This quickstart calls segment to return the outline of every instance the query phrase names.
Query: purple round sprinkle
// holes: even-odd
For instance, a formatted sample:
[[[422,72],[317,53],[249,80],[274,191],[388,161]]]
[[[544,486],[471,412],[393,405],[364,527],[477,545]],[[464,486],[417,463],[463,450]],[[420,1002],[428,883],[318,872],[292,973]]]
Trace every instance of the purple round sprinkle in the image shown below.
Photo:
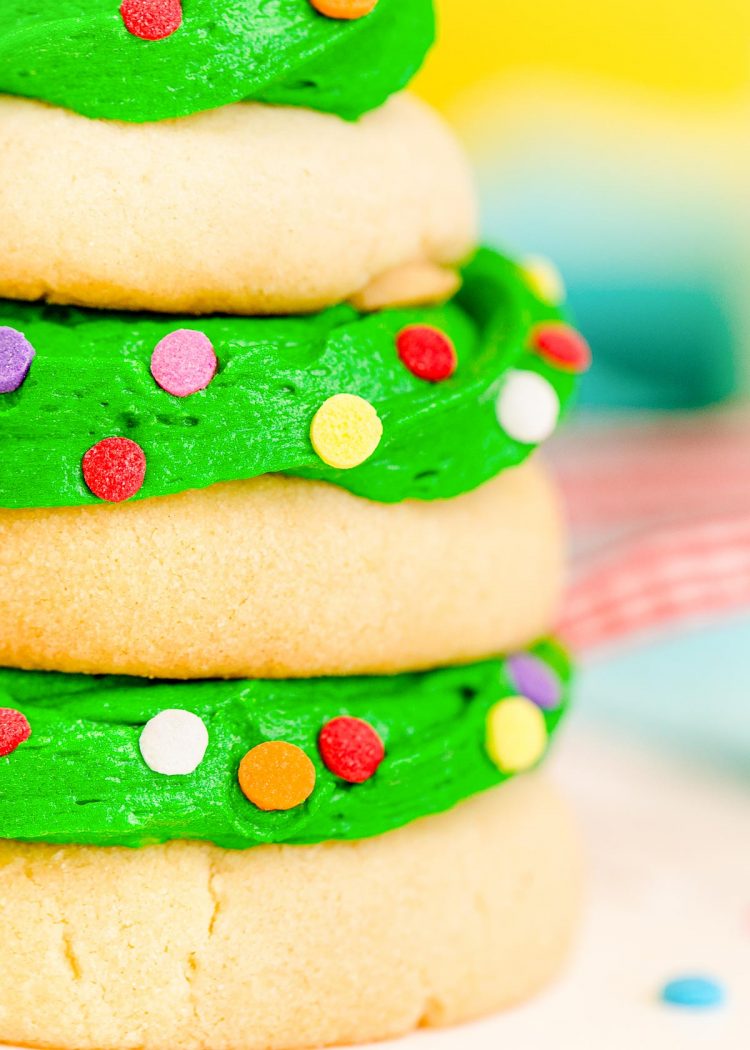
[[[25,380],[35,354],[34,349],[22,333],[13,328],[5,326],[0,326],[0,393],[9,393],[18,389]]]
[[[529,653],[518,653],[509,657],[507,663],[508,673],[514,686],[520,694],[527,698],[543,709],[554,709],[559,705],[562,694],[561,682],[555,671],[541,659]]]

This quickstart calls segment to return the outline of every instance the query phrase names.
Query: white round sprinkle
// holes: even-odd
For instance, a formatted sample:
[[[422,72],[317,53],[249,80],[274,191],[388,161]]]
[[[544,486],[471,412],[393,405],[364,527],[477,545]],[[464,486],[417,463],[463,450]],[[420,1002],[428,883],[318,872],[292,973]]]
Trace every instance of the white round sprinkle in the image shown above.
[[[152,771],[169,776],[192,774],[202,761],[209,742],[208,732],[202,720],[193,713],[179,709],[167,709],[150,719],[145,726],[140,736],[139,745],[144,760]]]
[[[559,399],[552,385],[540,375],[534,372],[513,369],[508,375],[499,394],[496,407],[498,421],[509,436],[523,444],[537,444],[545,440],[554,432],[560,413]]]

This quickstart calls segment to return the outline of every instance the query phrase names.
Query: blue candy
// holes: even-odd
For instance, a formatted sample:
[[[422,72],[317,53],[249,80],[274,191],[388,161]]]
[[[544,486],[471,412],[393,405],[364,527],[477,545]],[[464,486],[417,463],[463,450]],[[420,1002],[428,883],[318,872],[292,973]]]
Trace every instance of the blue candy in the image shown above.
[[[689,976],[676,979],[666,984],[661,992],[661,998],[664,1003],[679,1007],[693,1009],[709,1009],[718,1007],[724,1004],[726,996],[724,987],[718,982],[710,978],[697,976]]]

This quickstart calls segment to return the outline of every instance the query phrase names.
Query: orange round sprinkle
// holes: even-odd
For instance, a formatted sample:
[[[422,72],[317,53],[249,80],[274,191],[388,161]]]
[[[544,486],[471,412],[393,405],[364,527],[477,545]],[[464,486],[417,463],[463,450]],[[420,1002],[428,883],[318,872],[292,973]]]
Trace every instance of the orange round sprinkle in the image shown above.
[[[378,0],[311,0],[312,6],[320,13],[330,18],[346,20],[354,20],[365,16],[371,13],[377,5]]]
[[[313,763],[302,749],[284,741],[269,741],[252,748],[241,761],[238,776],[240,787],[247,799],[260,809],[266,811],[289,810],[303,803],[311,794],[315,786],[316,772]]]

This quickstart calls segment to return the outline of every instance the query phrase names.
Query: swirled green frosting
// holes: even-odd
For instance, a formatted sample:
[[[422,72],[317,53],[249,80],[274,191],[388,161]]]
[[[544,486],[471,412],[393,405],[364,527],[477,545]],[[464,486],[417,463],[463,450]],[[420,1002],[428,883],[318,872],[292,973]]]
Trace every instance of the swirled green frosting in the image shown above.
[[[92,117],[141,123],[179,117],[246,99],[317,109],[353,119],[383,103],[392,94],[405,86],[417,71],[434,38],[433,0],[380,0],[371,15],[350,21],[335,20],[319,14],[308,0],[183,0],[183,24],[166,39],[148,41],[129,33],[119,12],[120,0],[4,0],[0,8],[0,91],[50,102]]]
[[[498,422],[496,400],[511,369],[533,371],[548,379],[564,409],[574,390],[577,377],[543,360],[528,344],[536,324],[560,315],[535,297],[514,262],[483,250],[465,270],[462,292],[449,304],[361,315],[345,304],[313,316],[276,318],[219,317],[182,319],[160,315],[118,314],[0,301],[0,325],[21,330],[37,351],[27,379],[17,391],[0,396],[0,506],[10,508],[75,505],[98,502],[83,480],[81,458],[94,443],[111,436],[130,437],[144,449],[147,462],[145,482],[136,498],[164,495],[273,472],[327,480],[374,501],[449,498],[472,489],[526,458],[535,446],[513,439]],[[309,434],[312,417],[327,397],[344,391],[372,402],[383,422],[383,437],[374,455],[353,470],[337,470],[326,465],[313,450]],[[161,390],[150,373],[150,356],[159,339],[182,327],[197,328],[211,339],[219,358],[219,372],[206,389],[180,399]],[[417,377],[402,363],[396,348],[397,333],[412,323],[435,326],[450,336],[457,350],[458,367],[453,377],[436,384]]]
[[[375,836],[429,814],[440,812],[508,778],[490,758],[486,748],[487,713],[499,700],[519,692],[505,661],[491,660],[468,666],[394,677],[325,679],[290,681],[216,681],[172,683],[122,678],[102,678],[10,670],[0,671],[0,706],[20,709],[30,721],[33,735],[0,762],[0,838],[61,843],[138,846],[174,839],[208,840],[226,848],[244,848],[265,843],[310,843]],[[267,740],[283,740],[302,748],[314,763],[318,778],[307,802],[286,812],[263,812],[246,799],[238,784],[238,766],[248,749]],[[203,761],[191,775],[165,776],[151,771],[140,755],[139,738],[146,721],[164,709],[181,708],[200,716],[209,731],[209,744]],[[385,758],[373,777],[361,785],[346,783],[327,770],[318,752],[318,736],[325,722],[342,714],[364,719],[378,732],[385,744]],[[559,678],[563,688],[556,708],[543,711],[548,734],[552,735],[566,708],[570,669],[566,655],[551,641],[533,651]]]

